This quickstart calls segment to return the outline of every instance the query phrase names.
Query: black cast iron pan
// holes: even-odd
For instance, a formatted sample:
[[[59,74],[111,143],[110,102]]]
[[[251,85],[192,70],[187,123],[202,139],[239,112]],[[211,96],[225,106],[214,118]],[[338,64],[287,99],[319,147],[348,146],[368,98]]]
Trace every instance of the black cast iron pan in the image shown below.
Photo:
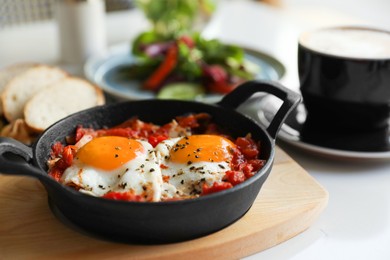
[[[218,104],[206,104],[197,102],[165,100],[148,100],[118,103],[94,108],[74,114],[54,124],[43,133],[31,148],[11,139],[5,138],[0,138],[0,172],[7,174],[26,175],[39,179],[46,189],[52,209],[77,228],[105,239],[124,242],[149,244],[154,243],[167,243],[187,240],[203,236],[219,230],[231,224],[242,217],[251,207],[273,166],[275,139],[278,131],[287,116],[300,101],[300,96],[288,89],[276,83],[257,81],[251,81],[243,84],[226,96]],[[47,162],[52,144],[58,141],[65,143],[65,137],[73,135],[76,127],[80,124],[97,128],[117,125],[133,116],[137,116],[142,120],[159,124],[167,123],[177,116],[201,112],[205,112],[211,114],[215,122],[230,131],[233,136],[244,136],[251,132],[253,139],[261,141],[262,159],[268,160],[265,166],[254,176],[233,188],[209,195],[194,199],[178,201],[160,202],[129,202],[108,200],[83,194],[71,188],[62,185],[47,175]],[[253,95],[253,93],[263,92],[275,95],[284,101],[268,128],[264,129],[252,120],[234,110]]]

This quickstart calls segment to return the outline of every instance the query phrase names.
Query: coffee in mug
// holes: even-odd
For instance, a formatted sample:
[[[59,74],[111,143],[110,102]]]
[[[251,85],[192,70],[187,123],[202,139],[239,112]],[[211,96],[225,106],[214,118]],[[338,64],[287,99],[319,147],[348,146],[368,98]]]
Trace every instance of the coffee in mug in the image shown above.
[[[311,50],[325,54],[349,58],[364,59],[386,59],[390,58],[390,36],[388,32],[364,28],[352,28],[349,27],[345,28],[331,28],[319,30],[302,34],[300,38],[300,44]]]
[[[300,88],[307,113],[307,118],[301,134],[308,141],[336,148],[360,150],[389,150],[390,89],[390,32],[376,29],[357,27],[335,27],[321,29],[303,33],[299,38],[298,51],[298,68],[300,83]],[[369,139],[366,144],[353,147],[353,143],[361,138]],[[346,141],[349,147],[344,147]]]

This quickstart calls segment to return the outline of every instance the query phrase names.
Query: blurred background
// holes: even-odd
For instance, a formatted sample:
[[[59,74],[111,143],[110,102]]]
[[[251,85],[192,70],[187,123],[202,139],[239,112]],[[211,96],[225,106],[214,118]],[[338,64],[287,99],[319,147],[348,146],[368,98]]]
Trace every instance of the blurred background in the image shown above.
[[[381,24],[386,28],[390,28],[390,15],[388,15],[390,8],[390,0],[384,0],[303,0],[262,0],[266,3],[283,9],[319,7],[328,8],[352,15],[363,20],[369,20],[377,24]],[[45,20],[53,19],[53,6],[57,0],[0,0],[0,29],[6,27]],[[134,0],[106,0],[106,12],[116,12],[134,8]],[[251,1],[249,0],[215,0],[216,2],[231,1]]]
[[[270,54],[282,62],[289,69],[281,82],[291,86],[297,86],[296,51],[297,37],[301,31],[323,26],[342,25],[365,25],[390,30],[390,0],[256,0],[214,0],[217,7],[209,24],[202,33],[207,38],[217,38],[223,41],[244,46]],[[60,52],[60,42],[59,31],[54,22],[57,3],[67,3],[88,1],[92,3],[99,3],[99,0],[0,0],[0,67],[19,62],[32,61],[57,64]],[[104,0],[106,13],[107,41],[108,46],[130,41],[136,37],[139,33],[148,29],[150,25],[142,13],[136,8],[135,0]],[[65,22],[69,26],[73,26],[69,23]],[[255,4],[259,2],[263,4]]]
[[[54,7],[55,3],[60,0],[0,0],[0,28],[34,22],[53,19],[54,13]],[[110,12],[127,10],[133,8],[134,8],[134,0],[105,0],[106,6],[106,11]]]

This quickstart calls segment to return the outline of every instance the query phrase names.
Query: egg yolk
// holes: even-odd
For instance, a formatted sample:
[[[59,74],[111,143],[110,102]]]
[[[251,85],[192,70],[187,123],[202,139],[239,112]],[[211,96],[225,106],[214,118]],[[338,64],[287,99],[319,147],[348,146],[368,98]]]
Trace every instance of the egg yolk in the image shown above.
[[[217,162],[228,161],[232,158],[233,150],[236,146],[229,140],[223,137],[214,135],[193,135],[191,136],[182,138],[173,147],[170,152],[170,161],[180,163],[184,163],[188,165],[195,162]]]
[[[144,153],[144,149],[142,145],[137,140],[129,139],[124,137],[112,136],[102,136],[104,137],[99,137],[92,140],[78,150],[76,157],[82,162],[90,166],[104,170],[113,170],[119,167],[125,163],[132,160],[137,157],[138,153]]]

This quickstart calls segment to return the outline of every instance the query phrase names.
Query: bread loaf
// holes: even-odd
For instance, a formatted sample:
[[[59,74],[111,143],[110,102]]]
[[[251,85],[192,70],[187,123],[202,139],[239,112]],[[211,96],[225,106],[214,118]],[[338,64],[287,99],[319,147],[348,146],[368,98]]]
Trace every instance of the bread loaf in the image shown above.
[[[24,117],[27,125],[33,130],[37,132],[41,132],[57,121],[73,113],[99,105],[103,105],[105,101],[103,91],[85,80],[74,77],[68,77],[55,83],[33,95],[27,103],[24,109]]]
[[[12,79],[26,71],[28,69],[33,68],[31,67],[38,65],[34,63],[19,63],[21,64],[17,64],[6,67],[0,70],[0,97],[3,92],[3,91],[6,86]],[[2,103],[0,98],[0,116],[3,114]]]
[[[3,107],[3,112],[6,119],[11,122],[19,118],[23,118],[23,112],[25,104],[32,96],[48,86],[68,76],[66,72],[59,68],[45,65],[38,65],[26,70],[26,71],[15,77],[6,85],[1,96],[1,100]]]

